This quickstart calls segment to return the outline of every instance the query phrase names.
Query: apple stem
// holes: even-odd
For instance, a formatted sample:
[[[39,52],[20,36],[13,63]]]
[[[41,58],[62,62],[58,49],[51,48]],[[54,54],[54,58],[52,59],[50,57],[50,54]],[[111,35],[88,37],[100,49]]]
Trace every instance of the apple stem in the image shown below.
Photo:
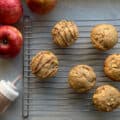
[[[8,44],[8,40],[7,39],[3,39],[3,44]]]
[[[13,80],[12,84],[15,85],[19,82],[18,81],[22,79],[22,75],[21,74],[19,75]]]

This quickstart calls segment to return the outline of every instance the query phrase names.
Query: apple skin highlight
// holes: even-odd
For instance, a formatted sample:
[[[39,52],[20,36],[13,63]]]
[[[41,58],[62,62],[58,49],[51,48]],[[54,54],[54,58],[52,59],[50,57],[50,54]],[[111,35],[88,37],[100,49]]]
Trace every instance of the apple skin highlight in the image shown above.
[[[21,17],[23,14],[23,8],[20,0],[0,0],[0,23],[3,24],[8,24],[6,25],[11,24],[13,24],[19,21]]]
[[[8,25],[4,26],[0,26],[0,57],[3,58],[12,58],[16,57],[19,53],[23,44],[23,38],[21,32],[14,27],[10,26],[6,26]]]
[[[47,14],[53,10],[56,5],[57,1],[58,0],[26,0],[26,2],[31,11],[38,14],[42,15]]]

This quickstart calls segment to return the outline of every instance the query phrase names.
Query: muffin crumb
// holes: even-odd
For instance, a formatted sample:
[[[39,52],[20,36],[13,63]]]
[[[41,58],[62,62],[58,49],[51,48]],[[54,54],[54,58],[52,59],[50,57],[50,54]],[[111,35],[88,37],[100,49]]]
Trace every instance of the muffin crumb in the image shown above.
[[[91,34],[91,39],[93,46],[97,49],[102,50],[100,51],[105,51],[110,49],[114,47],[114,46],[118,41],[118,34],[117,30],[113,25],[109,24],[101,24],[97,25],[92,29]]]
[[[95,92],[93,96],[93,102],[96,108],[100,111],[108,112],[112,111],[118,107],[119,107],[120,103],[120,93],[118,89],[110,85],[104,85],[99,87],[98,87]]]
[[[58,70],[58,67],[59,63],[57,58],[52,52],[48,51],[41,51],[35,55],[32,59],[30,64],[30,68],[31,68],[33,74],[40,79],[44,79],[49,78],[55,76]]]
[[[95,86],[96,79],[96,75],[92,68],[90,66],[84,65],[78,65],[74,67],[70,70],[69,74],[68,81],[71,87],[76,91],[80,93],[82,93],[86,92],[92,88],[93,88],[94,84]]]
[[[79,34],[79,29],[78,31],[77,25],[72,21],[62,20],[56,24],[53,28],[52,30],[52,34],[53,40],[55,44],[62,48],[65,48],[72,45],[78,38]]]

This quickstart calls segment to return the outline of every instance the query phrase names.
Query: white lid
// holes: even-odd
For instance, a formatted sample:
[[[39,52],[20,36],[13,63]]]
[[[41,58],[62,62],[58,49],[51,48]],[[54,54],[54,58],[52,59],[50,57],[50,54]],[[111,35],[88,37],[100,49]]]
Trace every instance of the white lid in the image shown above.
[[[19,92],[15,91],[17,90],[16,87],[17,86],[15,86],[9,81],[6,82],[5,80],[1,80],[0,83],[0,92],[11,101],[13,101],[19,96]]]

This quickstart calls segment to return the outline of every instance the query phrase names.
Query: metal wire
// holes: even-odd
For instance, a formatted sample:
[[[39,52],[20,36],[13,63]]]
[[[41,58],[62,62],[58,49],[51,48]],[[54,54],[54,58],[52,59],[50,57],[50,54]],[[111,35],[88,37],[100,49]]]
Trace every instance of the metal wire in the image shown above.
[[[120,42],[111,50],[107,52],[103,53],[100,52],[93,48],[90,41],[90,36],[89,34],[92,27],[97,24],[104,23],[109,23],[114,25],[117,27],[119,34],[120,32],[120,19],[112,19],[90,20],[74,20],[77,24],[80,29],[80,36],[77,41],[76,44],[66,49],[61,49],[55,46],[52,42],[51,36],[50,33],[53,26],[58,20],[40,20],[36,19],[32,20],[30,17],[26,16],[25,18],[24,16],[24,24],[23,29],[25,42],[24,45],[24,68],[23,66],[24,71],[23,76],[24,74],[24,79],[23,86],[24,90],[23,97],[23,117],[26,118],[30,118],[30,116],[39,116],[43,114],[58,112],[55,114],[59,114],[60,112],[64,112],[67,114],[73,112],[92,112],[90,111],[96,112],[92,104],[92,102],[91,98],[93,93],[97,86],[104,84],[113,84],[118,87],[120,86],[112,81],[111,81],[107,78],[106,77],[103,72],[103,67],[104,59],[110,54],[115,53],[119,53],[120,49]],[[60,67],[57,76],[47,81],[42,82],[42,81],[38,82],[37,78],[33,75],[32,76],[29,64],[31,59],[39,50],[50,50],[54,52],[58,57],[60,62]],[[98,80],[95,88],[89,92],[90,93],[80,95],[76,93],[70,89],[68,84],[67,83],[67,78],[69,70],[72,66],[76,65],[77,64],[87,64],[93,66],[97,74]],[[116,110],[115,113],[120,111]]]

